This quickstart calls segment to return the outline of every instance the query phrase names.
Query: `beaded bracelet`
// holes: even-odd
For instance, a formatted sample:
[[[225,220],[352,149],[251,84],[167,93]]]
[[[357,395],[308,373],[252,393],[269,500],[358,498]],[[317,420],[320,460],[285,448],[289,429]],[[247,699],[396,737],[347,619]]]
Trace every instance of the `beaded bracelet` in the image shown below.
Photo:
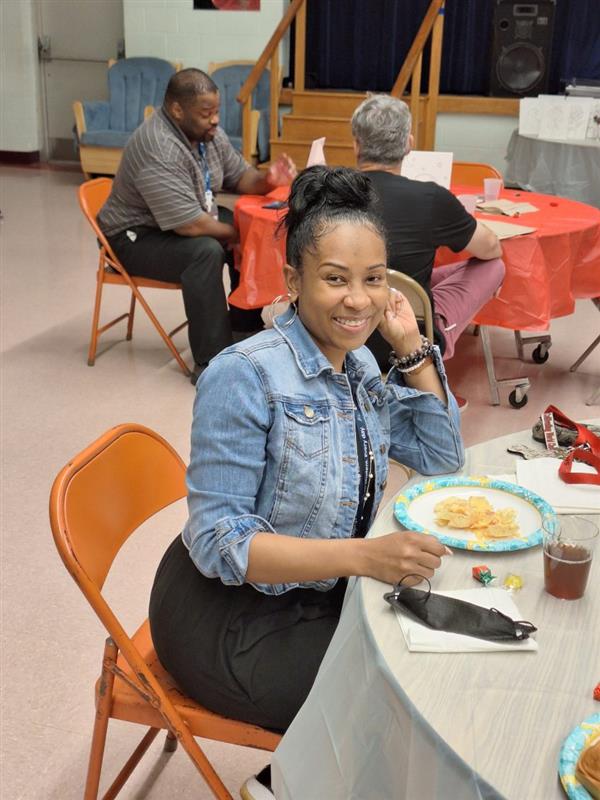
[[[422,361],[415,365],[407,368],[396,367],[401,374],[406,375],[413,376],[418,374],[422,371],[427,367],[433,364],[433,360],[431,356],[426,356]]]
[[[421,335],[421,347],[405,356],[398,357],[394,350],[391,351],[389,359],[390,364],[403,372],[408,368],[419,365],[428,357],[433,355],[434,350],[434,346],[425,336]]]

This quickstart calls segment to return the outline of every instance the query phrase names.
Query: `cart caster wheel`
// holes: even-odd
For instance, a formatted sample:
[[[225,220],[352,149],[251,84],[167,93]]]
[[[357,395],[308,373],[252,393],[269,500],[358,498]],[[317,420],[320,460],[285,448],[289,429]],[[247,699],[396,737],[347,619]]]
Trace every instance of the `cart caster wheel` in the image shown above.
[[[535,363],[539,364],[543,364],[548,360],[549,356],[549,351],[545,345],[540,344],[532,351],[532,359]]]
[[[520,391],[518,394],[517,390],[513,390],[509,395],[509,402],[511,406],[518,409],[523,407],[527,404],[528,400],[528,396],[526,393],[519,397],[521,395]]]

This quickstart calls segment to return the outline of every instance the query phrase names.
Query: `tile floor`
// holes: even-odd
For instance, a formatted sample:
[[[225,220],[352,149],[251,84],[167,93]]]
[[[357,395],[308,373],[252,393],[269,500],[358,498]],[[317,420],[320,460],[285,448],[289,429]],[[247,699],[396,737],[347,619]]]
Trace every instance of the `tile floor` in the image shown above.
[[[127,344],[118,327],[105,336],[95,368],[86,365],[97,247],[77,204],[76,189],[82,179],[78,172],[0,167],[1,250],[2,458],[2,757],[0,796],[14,800],[68,800],[81,797],[93,715],[93,685],[99,668],[103,631],[59,560],[52,541],[47,516],[48,493],[55,474],[71,456],[113,424],[130,420],[156,428],[187,458],[193,391],[141,313],[137,316],[134,339]],[[600,415],[600,408],[584,405],[600,382],[600,349],[573,375],[567,368],[598,333],[600,316],[589,300],[577,303],[576,315],[552,323],[553,347],[546,365],[518,362],[511,332],[494,329],[492,336],[498,374],[528,374],[532,382],[528,405],[519,411],[509,407],[503,391],[501,407],[491,408],[479,340],[466,334],[448,368],[454,389],[470,400],[461,422],[467,445],[530,426],[550,401],[578,420]],[[154,570],[164,549],[182,525],[186,509],[181,502],[147,525],[146,535],[129,541],[107,586],[110,602],[126,604],[125,623],[133,627],[144,613]],[[209,798],[209,794],[182,751],[168,758],[161,753],[162,738],[155,743],[122,794],[123,798]],[[207,742],[206,751],[235,797],[242,779],[266,763],[264,753]],[[138,731],[125,723],[111,722],[105,763],[107,779],[114,775],[137,741]],[[181,299],[170,293],[154,291],[151,301],[168,329],[184,318]],[[128,302],[124,290],[108,287],[105,297],[105,313],[115,312]]]

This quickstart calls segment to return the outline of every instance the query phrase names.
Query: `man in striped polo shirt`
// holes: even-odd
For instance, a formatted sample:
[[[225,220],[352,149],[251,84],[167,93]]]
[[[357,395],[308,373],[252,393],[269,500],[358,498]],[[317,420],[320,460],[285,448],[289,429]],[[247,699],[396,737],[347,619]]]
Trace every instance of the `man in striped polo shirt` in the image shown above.
[[[231,210],[217,206],[216,195],[221,190],[246,194],[264,194],[278,186],[290,183],[296,172],[293,162],[286,156],[281,157],[263,174],[249,165],[233,147],[224,131],[219,126],[219,92],[212,79],[199,69],[185,69],[173,75],[168,85],[163,106],[142,123],[128,141],[108,199],[98,215],[98,222],[118,257],[130,274],[165,281],[181,282],[184,304],[189,326],[189,340],[195,363],[193,383],[211,358],[236,339],[262,328],[260,309],[248,311],[227,306],[222,278],[223,263],[228,260],[233,289],[240,277],[226,251],[237,239]]]

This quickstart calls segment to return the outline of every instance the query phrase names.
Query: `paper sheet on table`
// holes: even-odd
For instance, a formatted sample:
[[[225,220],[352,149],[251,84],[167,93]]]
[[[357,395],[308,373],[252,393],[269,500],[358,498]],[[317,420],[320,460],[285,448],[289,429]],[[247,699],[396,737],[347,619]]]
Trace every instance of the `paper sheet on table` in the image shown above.
[[[560,461],[555,458],[548,457],[516,462],[517,480],[519,485],[539,495],[549,503],[557,513],[600,513],[600,490],[599,486],[580,484],[567,484],[560,479],[558,472]],[[574,462],[572,471],[592,474],[596,471],[589,465],[579,462]]]
[[[324,153],[324,148],[326,137],[323,137],[312,141],[311,147],[306,165],[306,168],[317,165],[326,165],[326,161]]]
[[[534,227],[529,227],[507,222],[485,219],[480,222],[493,231],[501,240],[535,232],[537,229]]]
[[[565,96],[551,95],[542,95],[537,99],[542,102],[542,108],[540,119],[539,138],[551,140],[564,140],[568,139],[569,110],[567,105]]]
[[[537,642],[531,638],[523,641],[493,642],[465,635],[433,630],[403,614],[398,609],[394,609],[403,632],[408,649],[413,652],[486,652],[510,650],[536,651],[538,647]],[[441,591],[436,594],[452,597],[487,608],[494,608],[516,620],[523,620],[522,616],[511,596],[506,590],[488,587],[463,590]]]
[[[522,98],[519,103],[519,134],[526,136],[538,136],[540,125],[540,121],[542,109],[542,105],[538,102],[538,98]]]
[[[453,156],[453,152],[423,151],[411,151],[402,159],[401,170],[401,175],[410,179],[422,181],[432,181],[445,188],[450,189]]]
[[[524,202],[516,203],[510,200],[504,199],[499,199],[490,201],[481,201],[477,203],[477,209],[483,211],[490,213],[498,213],[513,217],[526,213],[539,211],[539,209],[532,204]]]

